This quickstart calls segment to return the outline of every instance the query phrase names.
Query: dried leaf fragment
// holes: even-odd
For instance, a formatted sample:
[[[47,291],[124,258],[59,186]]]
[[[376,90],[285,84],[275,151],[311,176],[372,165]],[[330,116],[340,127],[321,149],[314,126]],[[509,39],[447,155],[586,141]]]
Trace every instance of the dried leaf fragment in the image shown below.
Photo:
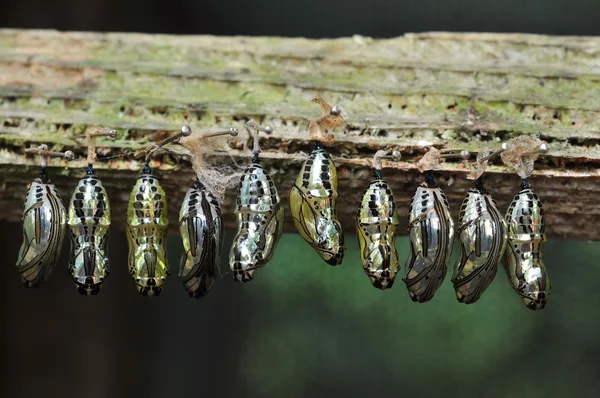
[[[475,162],[469,164],[470,171],[467,177],[468,179],[475,180],[481,177],[487,168],[489,159],[485,159],[492,153],[489,151],[483,151],[478,154]]]
[[[427,153],[419,160],[417,164],[418,170],[422,173],[429,170],[436,170],[440,168],[440,158],[441,154],[439,150],[435,147],[431,147]]]
[[[331,106],[321,98],[317,97],[311,101],[321,105],[321,118],[311,121],[309,125],[309,135],[311,139],[321,142],[324,146],[331,146],[335,141],[334,135],[328,132],[328,130],[345,125],[345,121],[340,111],[334,111],[334,108]]]
[[[535,160],[537,160],[540,154],[540,149],[545,142],[534,137],[523,135],[511,139],[507,143],[507,150],[501,153],[501,158],[505,165],[515,170],[518,175],[523,179],[527,178],[533,173]]]

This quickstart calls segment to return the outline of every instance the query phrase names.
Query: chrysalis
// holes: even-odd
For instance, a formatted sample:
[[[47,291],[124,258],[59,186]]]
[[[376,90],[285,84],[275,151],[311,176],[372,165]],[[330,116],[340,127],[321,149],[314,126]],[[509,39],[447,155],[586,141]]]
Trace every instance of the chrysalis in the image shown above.
[[[503,260],[503,264],[511,285],[520,296],[522,300],[528,308],[535,310],[544,308],[550,291],[550,283],[545,266],[542,260],[546,240],[545,229],[545,216],[541,201],[536,193],[529,186],[527,181],[523,179],[521,190],[514,198],[506,214],[506,222],[508,226],[508,245]]]
[[[446,275],[449,261],[451,256],[454,233],[454,225],[446,196],[433,179],[433,172],[426,168],[424,174],[425,180],[420,186],[413,197],[409,211],[408,225],[410,241],[410,255],[405,264],[405,273],[403,279],[407,286],[411,299],[417,302],[425,302],[431,300],[435,293],[442,283]],[[439,155],[436,149],[432,148],[425,157]]]
[[[116,137],[117,133],[114,129],[107,133],[92,129],[86,133],[88,140],[88,166],[85,177],[80,180],[72,195],[68,212],[68,223],[71,234],[71,253],[69,267],[69,273],[73,278],[80,294],[85,295],[95,295],[99,293],[102,284],[109,273],[109,262],[106,252],[110,222],[110,206],[107,194],[100,180],[96,176],[92,164],[96,160],[95,147],[95,137],[108,135],[112,138]]]
[[[73,152],[69,151],[65,153],[49,152],[47,145],[41,145],[38,149],[27,149],[25,153],[38,153],[41,157],[41,167],[39,175],[28,187],[23,216],[23,243],[20,249],[18,260],[16,265],[24,284],[28,287],[37,287],[48,279],[59,257],[66,230],[66,211],[56,188],[49,178],[46,172],[47,156],[59,156],[71,161],[74,157]]]
[[[365,271],[374,287],[384,289],[392,287],[396,276],[400,269],[395,242],[396,229],[399,223],[393,194],[390,187],[382,178],[380,172],[376,169],[375,177],[366,189],[362,197],[360,206],[358,210],[356,226],[362,264]]]
[[[515,169],[522,179],[521,190],[514,198],[506,214],[508,242],[503,260],[503,264],[509,280],[513,288],[519,295],[526,306],[533,310],[544,309],[550,290],[550,283],[545,266],[542,259],[546,240],[545,229],[545,213],[538,195],[531,189],[526,178],[533,172],[533,165],[540,153],[547,153],[549,149],[548,145],[534,138],[526,136],[519,136],[508,142],[508,149],[502,153],[502,160],[509,166]]]
[[[211,289],[219,273],[219,264],[223,243],[223,218],[220,206],[217,200],[204,184],[197,180],[187,192],[182,204],[179,215],[179,227],[184,249],[179,272],[179,277],[190,297],[197,298],[205,296]],[[238,136],[238,130],[233,128],[225,130],[212,131],[198,138],[201,140],[206,138],[228,134],[232,136]],[[190,126],[183,126],[182,132],[191,134]],[[194,153],[195,158],[201,161],[202,153]]]
[[[196,298],[204,296],[210,291],[219,272],[219,263],[223,242],[223,222],[221,209],[217,200],[203,184],[197,181],[187,192],[182,204],[179,217],[179,224],[184,250],[181,263],[179,276],[190,296]]]
[[[156,150],[180,137],[189,135],[191,131],[182,128],[181,132],[166,139],[157,145],[153,145],[146,150],[145,166],[141,175],[137,180],[131,192],[127,212],[127,234],[129,247],[128,264],[129,273],[136,285],[138,292],[143,296],[159,296],[163,286],[169,274],[166,249],[168,228],[168,213],[166,195],[157,178],[151,174],[149,163],[151,154]]]
[[[477,179],[474,188],[470,189],[461,206],[457,231],[461,244],[462,252],[454,268],[454,273],[452,279],[458,301],[467,304],[476,302],[491,283],[496,276],[498,264],[503,256],[506,245],[506,224],[494,200],[489,193],[483,186],[481,180]]]
[[[151,174],[150,166],[146,165],[141,176],[137,180],[131,193],[127,210],[127,234],[129,246],[129,273],[134,280],[138,291],[144,296],[157,296],[161,293],[162,287],[169,273],[166,254],[166,245],[168,224],[166,195],[157,178]]]
[[[269,175],[260,164],[258,154],[258,133],[254,140],[255,146],[252,164],[246,168],[240,180],[235,213],[238,226],[238,230],[231,249],[229,263],[235,281],[246,282],[252,280],[257,271],[270,261],[283,231],[284,209],[274,183]],[[257,130],[269,132],[272,130],[267,127],[263,128],[250,124]]]
[[[338,181],[336,168],[327,151],[317,142],[313,151],[303,165],[301,171],[290,192],[290,206],[293,220],[297,230],[304,239],[321,257],[327,263],[334,266],[342,263],[344,252],[344,239],[341,225],[337,218],[336,210],[338,195]],[[312,121],[310,128],[312,137],[314,130],[320,133],[323,129],[336,127],[344,124],[339,107],[331,107],[319,98],[312,101],[321,103],[324,115],[320,119]]]

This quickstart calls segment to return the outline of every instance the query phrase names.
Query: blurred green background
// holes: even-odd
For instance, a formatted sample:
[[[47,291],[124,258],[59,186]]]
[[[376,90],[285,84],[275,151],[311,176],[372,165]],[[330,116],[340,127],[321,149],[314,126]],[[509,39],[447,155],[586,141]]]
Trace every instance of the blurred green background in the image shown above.
[[[297,234],[284,234],[273,260],[248,285],[232,282],[225,258],[221,268],[223,274],[208,297],[196,301],[188,297],[176,277],[172,274],[161,297],[150,299],[139,296],[127,273],[125,235],[115,230],[110,241],[112,272],[98,297],[79,297],[65,269],[56,269],[48,284],[37,290],[22,288],[13,265],[21,237],[16,232],[21,227],[13,223],[3,239],[8,256],[5,277],[1,279],[5,341],[4,396],[71,396],[101,397],[116,396],[177,397],[181,396],[292,397],[436,396],[537,397],[597,396],[600,322],[597,318],[600,243],[571,242],[550,239],[545,256],[553,287],[547,308],[536,313],[526,308],[510,287],[502,270],[479,302],[470,306],[457,303],[449,277],[430,303],[413,303],[400,279],[391,290],[380,291],[372,287],[361,266],[355,234],[347,232],[347,252],[344,264],[335,268],[324,263]],[[169,237],[169,261],[175,274],[181,251],[180,237]],[[408,239],[403,237],[396,242],[402,259],[408,255]],[[66,264],[67,244],[61,260]],[[452,260],[459,256],[457,246]],[[228,248],[233,234],[228,234]]]

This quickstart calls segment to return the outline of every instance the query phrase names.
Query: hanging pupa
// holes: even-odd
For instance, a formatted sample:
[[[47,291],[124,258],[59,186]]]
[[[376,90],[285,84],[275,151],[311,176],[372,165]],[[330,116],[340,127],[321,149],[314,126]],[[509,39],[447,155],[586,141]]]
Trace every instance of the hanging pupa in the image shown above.
[[[167,139],[157,145],[153,146],[146,151],[145,165],[131,192],[127,210],[127,235],[129,248],[128,261],[128,270],[135,283],[138,292],[143,296],[158,296],[161,292],[164,284],[169,274],[166,249],[168,229],[168,213],[166,195],[159,181],[152,173],[149,165],[150,157],[153,151],[182,136],[183,132]]]
[[[219,273],[219,264],[223,243],[223,216],[218,200],[213,194],[198,178],[187,192],[182,203],[179,214],[179,228],[184,250],[180,264],[179,277],[190,297],[197,298],[202,297],[209,293]],[[232,128],[224,131],[220,130],[202,135],[200,139],[228,134],[232,136],[238,136],[238,129]],[[183,136],[188,136],[192,133],[189,126],[183,126],[182,130]],[[192,154],[197,157],[203,154]]]
[[[457,230],[457,235],[461,243],[461,255],[455,264],[452,280],[458,301],[467,304],[475,303],[489,286],[497,274],[497,269],[505,250],[507,241],[507,230],[506,223],[491,195],[483,185],[482,176],[489,160],[502,152],[498,151],[494,153],[482,152],[473,166],[468,178],[475,179],[474,187],[469,190],[461,205]]]
[[[86,132],[86,137],[88,141],[88,150],[86,176],[80,180],[72,195],[69,205],[67,221],[70,229],[71,245],[69,272],[76,284],[79,293],[83,295],[95,295],[99,293],[102,284],[110,272],[109,261],[106,251],[111,214],[110,206],[107,194],[100,180],[95,174],[93,164],[97,159],[95,138],[102,136],[117,137],[117,131],[94,128],[89,128]]]
[[[273,131],[269,126],[263,127],[258,125],[252,120],[247,124],[255,130],[254,144],[252,164],[245,169],[241,177],[238,188],[238,194],[235,212],[238,228],[230,253],[229,264],[235,281],[244,282],[252,280],[256,272],[269,262],[272,256],[283,231],[284,209],[274,183],[269,175],[260,164],[259,158],[260,148],[258,142],[258,131],[263,131],[269,134]]]
[[[436,183],[433,176],[433,170],[438,168],[441,155],[437,149],[432,147],[419,162],[419,170],[424,174],[425,180],[418,188],[411,202],[409,213],[408,226],[410,241],[410,254],[405,264],[404,282],[406,283],[411,299],[416,302],[426,302],[431,300],[445,278],[452,251],[454,232],[454,225],[446,196]]]
[[[383,180],[380,170],[381,166],[379,157],[384,156],[388,153],[382,150],[376,153],[373,160],[373,166],[375,170],[375,176],[364,192],[357,213],[356,227],[361,259],[363,267],[373,286],[379,289],[384,289],[392,287],[396,276],[400,269],[395,241],[396,230],[399,223],[394,196],[388,184]]]
[[[223,243],[223,222],[221,209],[217,200],[212,194],[198,179],[187,192],[182,203],[179,215],[179,228],[184,250],[180,266],[179,277],[190,297],[197,298],[205,296],[211,289],[219,272],[219,261]]]
[[[344,239],[341,225],[337,218],[336,209],[338,194],[338,179],[335,165],[322,144],[329,145],[334,141],[333,135],[324,133],[328,130],[345,124],[339,108],[330,106],[320,98],[316,98],[312,100],[322,106],[322,117],[310,123],[309,130],[311,138],[316,140],[315,148],[303,165],[301,171],[290,192],[290,206],[295,226],[302,237],[319,255],[327,263],[334,266],[342,263],[344,253]]]
[[[48,176],[46,169],[48,157],[61,157],[69,161],[75,159],[72,151],[60,152],[49,151],[47,145],[42,145],[37,148],[26,149],[24,153],[39,154],[41,165],[39,176],[29,184],[25,203],[25,207],[22,219],[23,225],[23,242],[16,265],[24,284],[28,287],[37,287],[47,280],[54,268],[60,254],[66,230],[66,211],[57,189]]]
[[[533,171],[533,166],[540,153],[546,153],[550,150],[547,143],[528,136],[520,136],[508,141],[508,149],[501,154],[503,162],[508,166],[516,170],[521,179],[521,190],[514,198],[509,207],[505,218],[508,230],[508,242],[503,261],[504,267],[511,285],[528,308],[534,310],[541,309],[545,307],[550,291],[550,282],[543,259],[544,249],[546,240],[545,229],[545,214],[541,201],[527,180]]]

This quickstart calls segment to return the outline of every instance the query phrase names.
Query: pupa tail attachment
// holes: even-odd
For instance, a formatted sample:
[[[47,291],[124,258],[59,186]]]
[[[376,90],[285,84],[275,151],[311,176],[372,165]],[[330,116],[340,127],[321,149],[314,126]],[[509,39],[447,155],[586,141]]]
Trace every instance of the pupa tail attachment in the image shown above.
[[[251,119],[245,124],[254,131],[253,142],[253,147],[252,151],[253,155],[252,162],[255,163],[259,163],[259,155],[261,151],[259,140],[259,132],[263,132],[268,135],[272,134],[273,130],[271,126],[267,125],[263,126],[258,124],[255,120]]]

